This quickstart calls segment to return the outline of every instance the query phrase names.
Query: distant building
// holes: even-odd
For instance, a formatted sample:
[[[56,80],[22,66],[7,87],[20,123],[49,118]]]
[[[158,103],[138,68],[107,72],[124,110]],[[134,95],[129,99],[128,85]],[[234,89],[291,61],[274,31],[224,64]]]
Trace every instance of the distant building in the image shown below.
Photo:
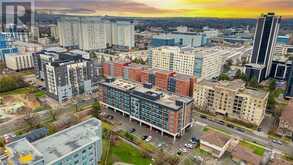
[[[257,24],[252,55],[250,60],[250,64],[246,64],[246,74],[249,79],[256,78],[258,82],[260,82],[268,78],[269,76],[272,65],[272,58],[277,39],[277,37],[281,20],[281,17],[277,16],[276,17],[274,13],[269,13],[265,15],[263,15],[258,19]]]
[[[77,48],[84,50],[98,50],[107,48],[112,46],[125,48],[130,49],[135,46],[134,41],[135,43],[134,36],[134,24],[130,22],[112,22],[105,20],[100,17],[61,17],[58,21],[58,29],[59,35],[60,45],[64,47]]]
[[[15,47],[10,47],[8,48],[1,48],[0,51],[0,61],[4,61],[5,59],[5,57],[12,55],[18,52],[18,49]]]
[[[195,104],[196,107],[203,111],[207,111],[225,116],[234,119],[240,120],[245,122],[254,124],[258,126],[262,121],[264,117],[266,109],[268,98],[269,93],[264,91],[247,89],[245,88],[245,84],[242,80],[226,81],[209,81],[205,80],[197,84],[194,94]]]
[[[131,22],[121,21],[117,21],[119,22],[113,22],[112,25],[112,43],[113,47],[131,49],[135,47],[135,37],[134,39],[135,32],[135,28],[133,23]]]
[[[49,25],[50,29],[50,33],[51,37],[52,37],[56,40],[59,40],[59,30],[57,25]]]
[[[192,124],[192,119],[193,99],[189,97],[182,97],[165,93],[155,90],[150,87],[142,87],[141,85],[124,80],[114,80],[108,79],[104,82],[101,81],[98,94],[102,105],[106,107],[110,110],[122,112],[124,115],[128,115],[130,119],[137,121],[141,124],[145,124],[150,126],[151,131],[153,128],[160,131],[162,135],[165,133],[174,137],[174,142],[177,136],[184,135],[185,131]]]
[[[88,120],[44,138],[31,143],[24,138],[6,145],[8,156],[7,160],[8,164],[18,164],[41,165],[71,164],[77,164],[96,165],[101,158],[102,152],[102,129],[101,122],[98,120],[93,118]]]
[[[71,52],[62,52],[65,51],[61,48],[50,48],[34,54],[35,69],[37,77],[45,81],[47,91],[49,95],[57,100],[61,103],[66,102],[74,96],[85,94],[90,94],[94,88],[97,79],[95,71],[94,64],[91,60],[84,58],[82,53],[79,53],[75,51]]]
[[[288,45],[289,41],[289,35],[285,36],[278,36],[277,39],[277,43],[280,44]]]
[[[20,71],[28,69],[30,69],[34,68],[34,63],[32,55],[32,53],[19,53],[17,54],[12,54],[8,56],[5,57],[5,61],[6,67],[12,70],[16,71]]]
[[[186,26],[180,26],[176,27],[177,32],[184,32],[182,33],[188,32],[188,27]]]
[[[175,46],[175,38],[169,36],[163,35],[165,36],[161,35],[156,35],[158,36],[153,36],[151,40],[151,46],[154,47],[169,46]]]
[[[287,107],[283,110],[281,115],[279,119],[280,119],[279,124],[279,126],[278,130],[279,134],[293,138],[293,101],[290,101]]]
[[[206,36],[201,34],[190,32],[184,32],[186,33],[180,32],[171,32],[173,33],[162,34],[154,36],[153,36],[151,44],[152,47],[169,46],[191,47],[198,47],[203,46],[207,44]]]

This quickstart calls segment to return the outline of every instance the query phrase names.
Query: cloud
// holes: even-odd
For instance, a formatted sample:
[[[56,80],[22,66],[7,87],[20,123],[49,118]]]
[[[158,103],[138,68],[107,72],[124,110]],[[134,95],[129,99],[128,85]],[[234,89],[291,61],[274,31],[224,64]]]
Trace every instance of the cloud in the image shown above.
[[[36,5],[37,9],[48,9],[60,11],[72,11],[72,13],[75,9],[77,13],[86,11],[87,12],[91,11],[92,13],[99,12],[97,13],[104,12],[125,13],[149,14],[152,14],[167,13],[172,11],[167,9],[162,9],[144,4],[145,3],[140,3],[128,0],[37,0]]]
[[[293,17],[293,0],[36,0],[36,5],[37,9],[48,9],[54,11],[60,11],[66,13],[98,15],[132,16],[168,16],[172,17],[177,16],[184,16],[195,17],[199,16],[204,17],[257,17],[260,13],[273,11],[280,15],[291,17]]]

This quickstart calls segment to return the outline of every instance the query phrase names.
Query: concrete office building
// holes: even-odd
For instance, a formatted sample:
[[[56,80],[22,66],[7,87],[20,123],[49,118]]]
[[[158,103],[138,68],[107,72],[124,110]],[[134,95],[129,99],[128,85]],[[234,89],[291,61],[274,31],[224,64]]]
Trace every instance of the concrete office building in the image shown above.
[[[208,111],[211,113],[216,113],[230,118],[239,120],[259,126],[262,121],[264,117],[267,104],[268,98],[269,93],[264,91],[247,89],[245,88],[245,84],[242,80],[226,81],[211,81],[205,80],[197,84],[194,93],[195,104],[200,110],[204,111]]]
[[[32,69],[34,67],[34,63],[32,55],[32,53],[23,53],[19,54],[13,54],[5,57],[5,61],[6,67],[10,69],[15,71],[19,71],[28,69]]]
[[[274,13],[269,13],[265,15],[262,15],[257,21],[257,25],[255,35],[252,54],[250,61],[250,63],[246,65],[246,74],[249,79],[256,78],[258,82],[260,82],[268,78],[269,76],[272,65],[272,61],[275,45],[276,45],[277,37],[281,20],[281,17],[277,16],[276,17]]]
[[[149,86],[142,87],[141,85],[124,80],[118,79],[119,80],[108,79],[104,82],[101,81],[98,94],[102,105],[107,107],[111,110],[115,111],[119,111],[125,115],[129,116],[130,120],[135,120],[142,124],[149,125],[151,130],[153,128],[161,131],[162,136],[165,133],[174,137],[174,142],[177,136],[183,135],[185,133],[185,129],[191,125],[192,121],[192,117],[193,99],[189,97],[181,97],[161,92],[153,89]]]
[[[45,82],[48,94],[49,95],[57,100],[61,103],[65,102],[75,96],[83,94],[90,94],[94,88],[95,83],[97,80],[95,75],[97,75],[95,72],[94,63],[88,59],[83,58],[82,54],[79,54],[75,52],[63,52],[62,48],[55,48],[53,49],[49,49],[36,53],[34,57],[35,67],[36,74],[38,78],[43,79]],[[55,52],[51,51],[55,50]]]
[[[196,77],[198,81],[205,79],[211,79],[220,75],[222,68],[223,62],[223,58],[224,54],[227,54],[227,50],[210,49],[200,48],[190,48],[168,47],[160,47],[158,48],[153,48],[149,55],[148,60],[149,64],[154,68],[171,71],[178,73]]]
[[[101,122],[94,118],[88,120],[61,131],[54,134],[31,143],[26,139],[24,138],[6,145],[7,153],[7,164],[18,164],[41,165],[55,165],[59,164],[66,165],[73,165],[71,164],[80,165],[84,164],[89,165],[96,165],[101,158],[102,152],[102,129]]]

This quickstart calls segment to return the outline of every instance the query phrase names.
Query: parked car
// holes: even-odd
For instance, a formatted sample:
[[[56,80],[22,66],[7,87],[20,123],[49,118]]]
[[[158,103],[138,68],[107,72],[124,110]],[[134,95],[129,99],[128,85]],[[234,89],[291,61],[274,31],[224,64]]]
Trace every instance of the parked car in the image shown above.
[[[227,127],[232,128],[234,128],[234,125],[230,124],[227,124]]]
[[[207,119],[207,116],[203,115],[200,115],[201,118],[206,119]]]
[[[127,131],[130,133],[132,133],[136,131],[136,129],[134,128],[132,128]]]
[[[148,135],[145,135],[141,138],[144,140],[146,140],[148,137]]]
[[[238,127],[235,129],[241,132],[245,132],[245,130],[241,128]]]
[[[193,149],[193,145],[191,144],[186,144],[184,145],[186,148]]]
[[[187,149],[185,148],[181,148],[178,150],[184,153],[188,152],[187,151]]]
[[[284,144],[279,140],[272,140],[273,143],[281,145]]]
[[[144,140],[147,142],[148,142],[152,140],[152,136],[148,136],[147,139]]]

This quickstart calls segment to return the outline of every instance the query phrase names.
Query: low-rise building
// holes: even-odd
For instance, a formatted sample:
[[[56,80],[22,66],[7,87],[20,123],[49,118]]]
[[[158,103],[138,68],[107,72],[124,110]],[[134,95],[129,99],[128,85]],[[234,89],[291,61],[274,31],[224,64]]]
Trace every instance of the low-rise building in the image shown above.
[[[28,53],[30,52],[26,53],[18,53],[12,54],[8,56],[5,56],[5,61],[6,67],[12,70],[17,71],[25,70],[34,68],[34,63],[32,55],[32,53]]]
[[[31,143],[26,139],[24,138],[6,145],[7,153],[8,157],[7,160],[8,164],[18,164],[41,165],[71,164],[79,164],[96,165],[99,160],[100,160],[102,152],[102,131],[101,122],[94,118],[88,120],[44,138]]]
[[[139,84],[124,80],[118,79],[119,80],[108,79],[105,81],[100,83],[98,94],[102,105],[106,107],[110,110],[122,112],[124,116],[125,115],[129,116],[130,120],[135,120],[142,124],[150,125],[150,129],[154,128],[161,131],[162,135],[165,133],[173,136],[175,141],[176,137],[185,133],[185,129],[189,127],[192,123],[192,119],[193,99],[189,97],[182,97],[165,93],[154,89],[150,86],[143,86]]]
[[[236,163],[248,165],[261,165],[262,159],[262,157],[257,155],[251,151],[247,148],[244,147],[239,144],[233,149],[231,153],[232,157],[232,160],[236,162]]]
[[[278,130],[279,134],[286,136],[292,137],[293,139],[293,101],[290,101],[287,107],[283,110],[281,115],[279,119],[280,120],[279,123],[279,128]]]
[[[254,90],[245,88],[245,84],[242,80],[226,81],[213,81],[205,80],[199,83],[198,83],[194,93],[195,105],[202,111],[208,111],[211,113],[219,114],[231,118],[254,124],[258,126],[262,121],[264,117],[267,104],[268,98],[269,93],[265,91],[261,90]]]
[[[233,141],[233,138],[219,132],[209,129],[207,131],[203,133],[203,134],[200,138],[200,149],[204,150],[204,151],[208,152],[217,158],[221,158],[222,156],[227,150],[231,145]]]

